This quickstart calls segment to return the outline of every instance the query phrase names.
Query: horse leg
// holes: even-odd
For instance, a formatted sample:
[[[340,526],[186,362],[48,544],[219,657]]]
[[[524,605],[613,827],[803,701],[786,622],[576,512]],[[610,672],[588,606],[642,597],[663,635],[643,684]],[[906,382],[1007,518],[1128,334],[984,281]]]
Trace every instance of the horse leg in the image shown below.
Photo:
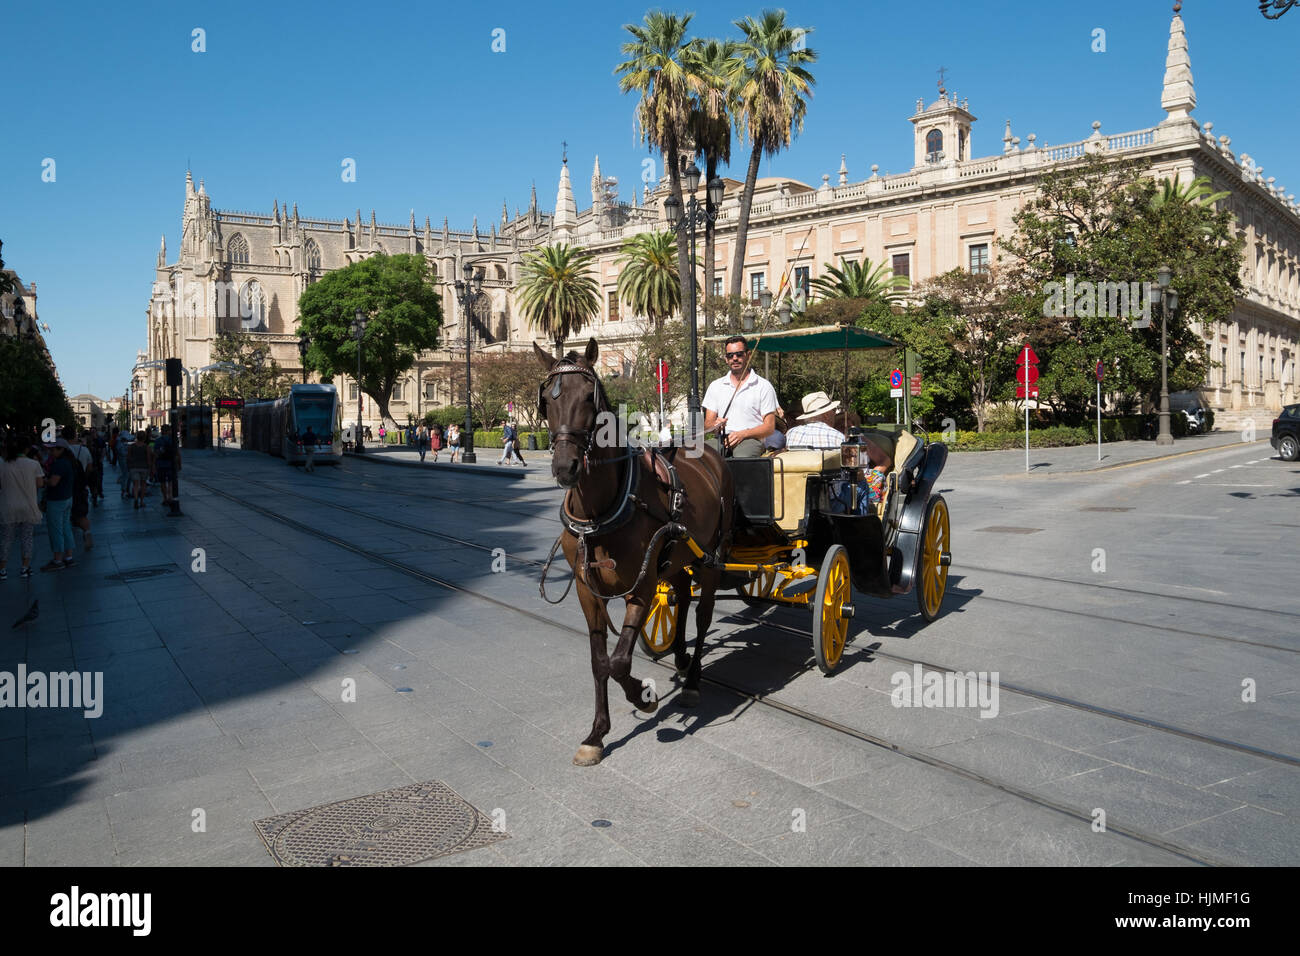
[[[687,616],[691,602],[691,576],[683,569],[670,580],[674,590],[677,614],[675,620],[673,649],[676,672],[679,678],[685,678],[689,668],[689,653],[685,639]]]
[[[701,594],[696,613],[697,634],[691,659],[689,670],[685,678],[685,684],[679,698],[683,707],[695,707],[700,699],[699,684],[701,678],[704,638],[710,626],[714,608],[716,591],[720,577],[719,572],[713,569],[698,568],[695,575],[699,582]]]
[[[653,681],[640,682],[631,676],[631,668],[634,644],[648,613],[648,602],[639,598],[635,598],[628,601],[623,625],[614,652],[610,659],[610,675],[623,689],[627,700],[644,713],[654,713],[658,707],[658,700]]]
[[[603,756],[603,739],[611,725],[609,710],[607,683],[610,672],[610,663],[607,655],[605,613],[601,602],[584,586],[579,585],[578,590],[579,601],[588,624],[592,670],[595,685],[596,713],[591,732],[578,749],[573,759],[574,764],[580,766],[592,766],[599,763]]]

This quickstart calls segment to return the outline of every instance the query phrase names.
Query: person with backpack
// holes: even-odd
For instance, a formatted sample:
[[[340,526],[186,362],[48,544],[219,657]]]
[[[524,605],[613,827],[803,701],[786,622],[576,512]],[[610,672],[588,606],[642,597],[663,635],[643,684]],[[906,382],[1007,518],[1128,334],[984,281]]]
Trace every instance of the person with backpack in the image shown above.
[[[447,426],[446,435],[447,443],[450,454],[450,459],[451,463],[456,463],[457,457],[461,450],[461,442],[459,425],[452,423]]]
[[[74,474],[73,497],[70,513],[70,524],[83,531],[85,548],[88,552],[94,547],[89,516],[90,506],[89,502],[94,462],[92,453],[78,438],[74,426],[68,426],[63,433],[72,452],[74,463]]]

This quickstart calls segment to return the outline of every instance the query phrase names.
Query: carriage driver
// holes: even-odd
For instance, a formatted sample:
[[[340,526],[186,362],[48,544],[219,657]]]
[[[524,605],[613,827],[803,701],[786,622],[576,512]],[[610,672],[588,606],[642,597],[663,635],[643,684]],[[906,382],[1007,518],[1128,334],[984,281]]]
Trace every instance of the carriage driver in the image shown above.
[[[774,387],[751,368],[742,380],[749,356],[745,337],[733,335],[724,342],[724,355],[729,372],[709,385],[702,403],[705,413],[704,431],[725,428],[725,442],[731,456],[741,458],[758,458],[765,451],[763,442],[774,430],[778,402]]]

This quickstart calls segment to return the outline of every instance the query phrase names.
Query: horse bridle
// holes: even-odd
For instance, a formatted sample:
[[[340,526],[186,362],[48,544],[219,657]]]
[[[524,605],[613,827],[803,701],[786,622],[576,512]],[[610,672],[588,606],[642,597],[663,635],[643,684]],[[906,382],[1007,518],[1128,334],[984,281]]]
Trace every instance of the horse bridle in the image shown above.
[[[580,374],[592,384],[592,401],[595,411],[592,429],[575,429],[566,424],[552,431],[551,444],[552,448],[561,442],[569,442],[577,447],[585,468],[590,468],[589,456],[595,436],[596,424],[602,411],[606,410],[598,380],[594,371],[586,366],[565,362],[554,366],[540,385],[538,391],[538,414],[542,419],[547,419],[546,400],[549,385],[550,399],[558,399],[561,393],[562,375],[574,373]]]

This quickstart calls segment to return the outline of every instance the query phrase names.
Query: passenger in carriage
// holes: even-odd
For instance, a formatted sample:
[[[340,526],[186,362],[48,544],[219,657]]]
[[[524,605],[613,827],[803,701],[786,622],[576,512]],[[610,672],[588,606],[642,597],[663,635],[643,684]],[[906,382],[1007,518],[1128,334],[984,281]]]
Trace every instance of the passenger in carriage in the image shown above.
[[[893,437],[886,433],[873,431],[865,434],[861,439],[865,455],[872,466],[862,475],[869,489],[871,502],[876,505],[883,499],[886,476],[894,467],[893,455],[895,447]]]
[[[786,448],[839,448],[845,441],[845,435],[833,426],[840,408],[839,401],[832,401],[825,392],[818,391],[804,396],[802,402],[804,413],[797,418],[801,424],[789,430],[786,436]]]
[[[786,448],[786,433],[788,428],[784,409],[778,406],[776,410],[776,415],[774,431],[764,439],[763,443],[765,452],[778,452]]]

